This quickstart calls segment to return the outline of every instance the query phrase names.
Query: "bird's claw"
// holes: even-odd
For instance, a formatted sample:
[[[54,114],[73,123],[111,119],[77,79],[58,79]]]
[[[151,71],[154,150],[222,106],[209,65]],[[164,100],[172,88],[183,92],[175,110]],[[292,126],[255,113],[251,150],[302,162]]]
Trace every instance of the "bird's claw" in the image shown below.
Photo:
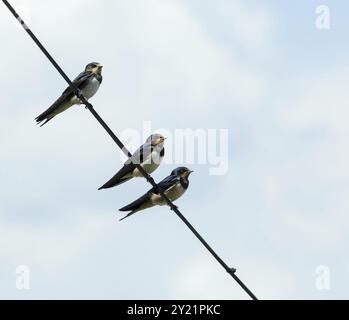
[[[82,95],[82,93],[80,89],[78,88],[76,88],[75,93],[78,98],[81,99]]]
[[[75,95],[77,96],[80,101],[80,104],[84,104],[86,109],[88,109],[88,106],[84,103],[86,102],[86,98],[83,96],[82,92],[78,87],[75,91]]]

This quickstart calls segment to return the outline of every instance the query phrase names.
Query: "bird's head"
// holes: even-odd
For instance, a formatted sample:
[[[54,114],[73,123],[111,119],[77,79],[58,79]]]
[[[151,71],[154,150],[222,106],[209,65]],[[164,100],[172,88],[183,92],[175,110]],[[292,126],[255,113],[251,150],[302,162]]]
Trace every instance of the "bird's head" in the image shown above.
[[[149,144],[150,142],[152,146],[155,146],[162,145],[166,139],[163,135],[159,134],[153,134],[149,137],[148,137],[147,141]]]
[[[85,71],[91,72],[97,74],[101,74],[103,66],[99,63],[95,62],[91,62],[93,63],[90,63],[86,66]]]
[[[179,167],[175,169],[171,172],[171,175],[173,175],[183,178],[187,179],[190,175],[190,174],[194,172],[194,171],[191,170],[186,167]]]

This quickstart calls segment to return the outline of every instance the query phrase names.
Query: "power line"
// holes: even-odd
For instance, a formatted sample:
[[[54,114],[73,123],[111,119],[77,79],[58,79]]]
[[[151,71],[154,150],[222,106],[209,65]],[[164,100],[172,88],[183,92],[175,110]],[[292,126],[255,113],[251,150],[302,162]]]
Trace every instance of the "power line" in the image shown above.
[[[2,0],[6,6],[18,21],[48,59],[69,85],[75,94],[83,103],[109,135],[117,145],[124,153],[127,157],[131,158],[132,154],[128,151],[126,147],[94,109],[93,105],[83,96],[75,84],[75,86],[70,79],[42,44],[7,0]],[[176,213],[179,218],[183,221],[205,247],[221,265],[233,278],[240,286],[253,300],[257,300],[257,298],[251,291],[239,278],[236,274],[236,268],[230,268],[218,255],[183,215],[178,208],[166,195],[163,191],[157,188],[157,185],[153,178],[138,163],[134,163],[137,168],[140,172],[152,186],[158,190],[161,196],[166,202],[170,209]]]

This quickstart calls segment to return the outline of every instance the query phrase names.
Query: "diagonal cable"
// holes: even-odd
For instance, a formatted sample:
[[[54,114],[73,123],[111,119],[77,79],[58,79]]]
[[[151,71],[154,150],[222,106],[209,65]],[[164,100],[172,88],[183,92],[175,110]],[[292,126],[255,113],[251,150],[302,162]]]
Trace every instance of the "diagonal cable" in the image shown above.
[[[5,5],[18,21],[48,59],[69,85],[77,96],[105,130],[127,157],[131,158],[132,155],[125,146],[95,110],[92,104],[88,102],[77,87],[70,79],[38,39],[11,5],[7,0],[2,0]],[[167,204],[187,226],[194,234],[198,239],[206,248],[221,265],[233,278],[240,286],[253,300],[257,300],[257,298],[252,292],[240,279],[236,274],[236,269],[228,266],[219,256],[183,215],[178,208],[166,195],[163,191],[157,188],[157,185],[153,178],[142,168],[140,164],[134,163],[140,172],[154,188],[158,190],[161,197],[165,200]]]

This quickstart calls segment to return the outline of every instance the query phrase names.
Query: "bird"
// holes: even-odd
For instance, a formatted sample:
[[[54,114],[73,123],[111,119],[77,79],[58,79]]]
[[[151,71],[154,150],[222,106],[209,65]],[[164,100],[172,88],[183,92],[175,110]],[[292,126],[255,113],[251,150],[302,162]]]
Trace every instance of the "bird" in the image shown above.
[[[103,80],[102,74],[102,70],[103,66],[99,63],[95,62],[91,62],[85,67],[85,71],[81,72],[73,81],[73,83],[80,92],[87,100],[94,96]],[[44,125],[56,116],[74,105],[83,103],[75,94],[74,90],[69,86],[55,102],[45,111],[37,117],[35,119],[37,123],[42,127]]]
[[[142,196],[123,208],[118,210],[124,212],[130,211],[126,216],[120,219],[121,221],[132,215],[137,212],[157,205],[165,205],[168,203],[159,195],[161,190],[171,201],[175,201],[183,195],[188,188],[189,184],[189,175],[193,172],[186,167],[178,167],[171,172],[171,174],[164,179],[155,187],[154,187]]]
[[[126,161],[121,169],[107,182],[101,187],[98,190],[111,188],[121,184],[135,177],[141,177],[143,176],[139,170],[136,165],[138,164],[144,169],[146,173],[150,174],[156,170],[162,161],[165,154],[164,143],[166,139],[163,135],[159,134],[153,134],[149,136],[144,144],[136,150],[136,152]]]

